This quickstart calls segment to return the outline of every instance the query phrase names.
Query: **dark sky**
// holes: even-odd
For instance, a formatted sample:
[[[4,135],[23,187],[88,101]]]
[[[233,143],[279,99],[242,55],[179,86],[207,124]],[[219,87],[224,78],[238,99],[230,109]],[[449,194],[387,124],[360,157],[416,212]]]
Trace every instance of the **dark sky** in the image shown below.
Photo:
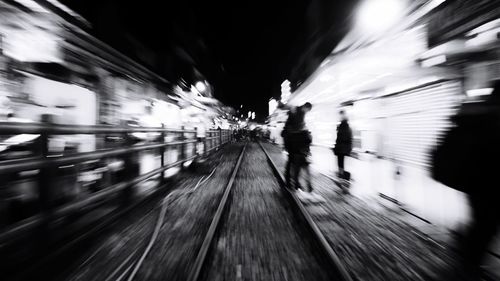
[[[213,85],[215,97],[228,105],[238,107],[242,103],[247,110],[257,111],[260,120],[267,115],[267,102],[272,96],[279,97],[281,81],[288,79],[292,82],[292,87],[305,80],[331,51],[348,30],[351,11],[358,1],[350,0],[339,1],[325,0],[264,0],[242,1],[205,1],[197,0],[163,1],[143,0],[139,1],[123,0],[63,0],[62,2],[79,13],[92,23],[92,33],[116,48],[146,65],[176,85],[181,78],[191,83],[204,78]]]

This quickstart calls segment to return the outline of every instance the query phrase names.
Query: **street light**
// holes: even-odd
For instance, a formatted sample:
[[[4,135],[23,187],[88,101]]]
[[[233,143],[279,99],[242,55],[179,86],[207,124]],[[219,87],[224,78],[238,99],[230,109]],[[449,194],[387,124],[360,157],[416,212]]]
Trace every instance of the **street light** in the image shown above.
[[[356,24],[364,31],[370,33],[379,33],[384,32],[400,20],[404,16],[406,0],[364,0],[359,7],[356,16]]]
[[[195,86],[197,90],[201,93],[205,91],[206,90],[206,86],[204,82],[200,81],[196,82]]]

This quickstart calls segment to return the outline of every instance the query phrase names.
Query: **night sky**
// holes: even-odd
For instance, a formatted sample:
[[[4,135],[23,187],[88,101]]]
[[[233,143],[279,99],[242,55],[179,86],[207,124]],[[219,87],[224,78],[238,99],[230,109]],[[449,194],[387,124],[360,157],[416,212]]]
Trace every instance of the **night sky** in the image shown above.
[[[256,111],[259,120],[263,120],[267,115],[267,103],[270,97],[279,97],[281,82],[286,79],[292,81],[292,89],[305,80],[319,65],[346,33],[350,25],[352,10],[358,1],[350,0],[339,1],[323,0],[275,0],[231,1],[223,2],[191,0],[178,1],[84,0],[63,0],[62,2],[80,14],[92,24],[92,34],[135,59],[169,80],[174,86],[181,79],[193,84],[198,80],[205,79],[214,86],[214,96],[226,104],[237,108],[241,103],[246,110]]]

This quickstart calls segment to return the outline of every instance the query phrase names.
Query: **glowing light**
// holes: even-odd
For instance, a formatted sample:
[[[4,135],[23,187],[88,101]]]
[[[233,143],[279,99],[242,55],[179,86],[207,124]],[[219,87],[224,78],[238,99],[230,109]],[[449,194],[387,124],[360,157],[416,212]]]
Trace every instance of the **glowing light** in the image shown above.
[[[489,95],[492,93],[493,89],[494,88],[483,88],[481,89],[474,89],[466,91],[467,96],[471,97],[475,97],[480,96]]]
[[[200,81],[198,81],[195,86],[198,91],[200,92],[204,92],[206,90],[206,86],[205,83],[204,83]]]
[[[275,99],[271,99],[268,104],[269,110],[269,115],[271,115],[277,108],[278,103],[277,102]]]
[[[403,0],[365,0],[359,8],[356,20],[360,28],[365,31],[371,33],[380,33],[390,28],[401,19],[404,14],[405,5]]]
[[[286,103],[289,99],[291,95],[290,81],[286,80],[281,84],[281,101],[284,103]]]

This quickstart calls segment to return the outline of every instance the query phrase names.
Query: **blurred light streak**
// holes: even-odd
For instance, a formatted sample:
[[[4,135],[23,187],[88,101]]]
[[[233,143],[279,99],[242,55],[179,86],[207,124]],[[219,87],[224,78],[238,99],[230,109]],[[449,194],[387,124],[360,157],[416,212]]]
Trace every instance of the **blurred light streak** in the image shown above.
[[[48,11],[37,3],[35,2],[37,1],[29,0],[13,0],[16,2],[26,7],[35,12],[42,13],[48,13]]]
[[[323,67],[327,65],[331,60],[329,59],[325,59],[320,65],[320,67]]]
[[[344,94],[353,92],[354,90],[358,90],[385,77],[387,77],[393,75],[393,73],[389,72],[390,73],[386,73],[379,75],[372,79],[370,79],[358,84],[355,84],[352,86],[342,90],[342,94],[343,92]],[[335,94],[330,96],[325,98],[320,101],[321,102],[325,102],[330,100],[336,98]]]
[[[422,62],[422,66],[425,67],[430,67],[444,63],[448,60],[447,59],[446,55],[441,55],[427,59],[423,61]]]
[[[500,28],[496,28],[480,33],[479,33],[473,38],[466,41],[465,44],[467,46],[479,46],[494,42],[498,40],[500,31]]]
[[[500,19],[496,19],[496,20],[491,21],[480,26],[474,29],[467,33],[467,36],[471,36],[486,32],[491,30],[500,26]]]
[[[483,96],[492,94],[493,88],[483,88],[481,89],[475,89],[467,90],[466,92],[467,96],[472,97]]]

